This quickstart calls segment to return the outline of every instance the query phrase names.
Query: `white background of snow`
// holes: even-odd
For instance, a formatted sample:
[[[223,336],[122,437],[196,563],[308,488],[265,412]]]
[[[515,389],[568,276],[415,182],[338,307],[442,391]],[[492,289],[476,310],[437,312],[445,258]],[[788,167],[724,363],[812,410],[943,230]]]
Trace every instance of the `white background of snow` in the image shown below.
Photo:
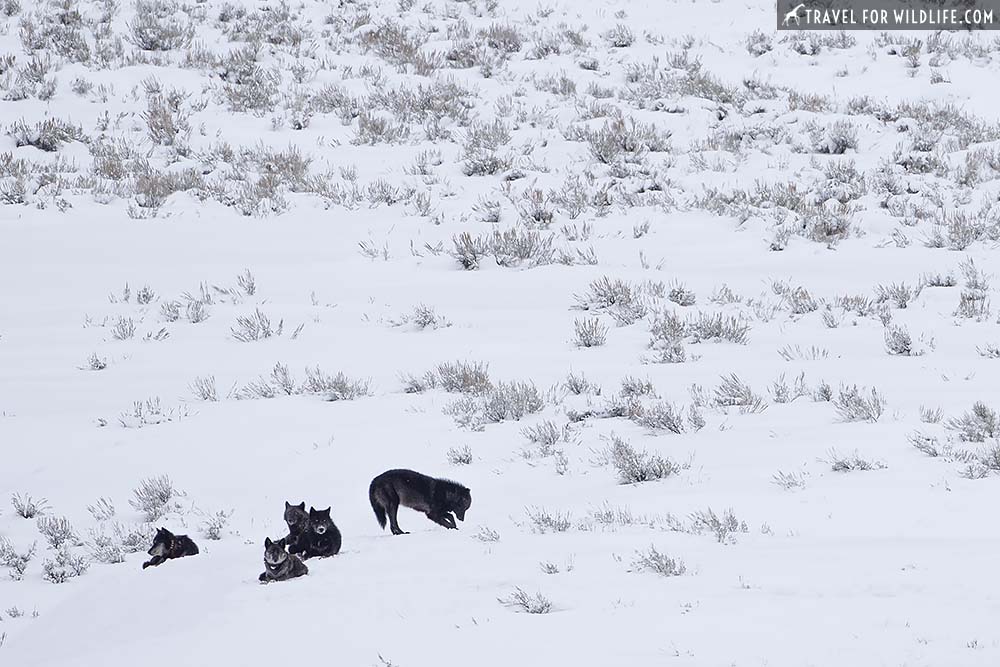
[[[461,176],[454,144],[441,146],[454,197],[441,202],[447,223],[439,227],[395,208],[344,210],[303,199],[278,218],[254,219],[179,194],[155,220],[129,220],[122,201],[102,206],[82,196],[67,213],[12,206],[0,207],[0,494],[39,494],[83,532],[94,523],[84,507],[100,496],[114,497],[122,519],[138,520],[126,502],[140,478],[167,473],[198,509],[234,509],[230,532],[219,543],[200,539],[196,514],[166,524],[197,539],[203,555],[142,572],[140,554],[119,565],[94,564],[85,576],[55,587],[39,578],[42,549],[22,582],[0,580],[0,606],[38,610],[38,618],[4,619],[0,663],[19,667],[308,663],[377,664],[379,654],[401,667],[437,664],[920,665],[994,665],[1000,663],[997,479],[965,480],[951,464],[921,456],[907,441],[923,404],[957,416],[977,400],[998,404],[997,362],[980,358],[975,347],[997,339],[996,324],[955,323],[958,289],[929,289],[894,320],[935,338],[938,348],[922,358],[889,357],[877,320],[827,330],[816,313],[753,323],[749,346],[693,345],[701,360],[681,365],[644,365],[645,326],[611,329],[605,347],[583,350],[573,347],[574,296],[598,277],[684,281],[704,302],[719,284],[756,296],[775,278],[806,286],[818,298],[872,290],[877,283],[914,282],[921,273],[954,270],[963,254],[921,247],[878,247],[894,226],[875,215],[866,235],[831,249],[796,238],[783,253],[767,252],[766,231],[701,213],[617,212],[594,222],[599,265],[463,272],[447,255],[413,257],[408,248],[488,225],[459,217],[499,180]],[[753,415],[708,413],[708,426],[696,434],[653,436],[626,422],[587,421],[568,450],[570,474],[557,476],[550,460],[523,460],[521,428],[548,418],[564,423],[561,407],[477,433],[460,429],[440,409],[454,398],[439,391],[405,395],[398,376],[456,358],[487,361],[496,379],[529,379],[545,389],[574,369],[613,393],[625,374],[651,379],[663,397],[685,403],[693,381],[712,388],[722,374],[735,373],[761,392],[780,374],[879,387],[889,404],[879,424],[838,424],[832,405],[802,399]],[[774,26],[771,3],[623,2],[624,20],[600,2],[551,3],[556,19],[586,25],[601,63],[625,56],[604,47],[599,34],[619,22],[672,39],[693,34],[705,67],[733,83],[748,75],[842,98],[868,93],[888,100],[942,97],[995,120],[997,62],[955,62],[946,87],[907,77],[899,59],[868,59],[863,32],[855,48],[806,59],[782,48],[756,60],[742,46],[748,32]],[[237,306],[216,306],[205,323],[172,325],[164,342],[118,341],[83,321],[141,313],[134,304],[109,304],[107,293],[149,284],[164,299],[197,288],[200,281],[228,285],[248,266],[257,278],[258,293]],[[337,119],[316,119],[307,132],[271,131],[269,120],[210,110],[197,119],[235,143],[300,144],[322,162],[357,164],[360,180],[406,180],[402,170],[424,146],[354,147]],[[460,531],[445,531],[408,511],[399,520],[413,534],[396,538],[378,530],[366,498],[368,480],[389,467],[407,467],[463,481],[475,500]],[[537,535],[529,530],[523,509],[533,505],[583,516],[605,502],[649,514],[732,508],[752,529],[729,546],[710,537],[632,528]],[[259,587],[263,538],[283,534],[282,504],[286,500],[331,507],[345,538],[340,557],[311,564],[307,579]],[[372,379],[373,397],[333,404],[306,397],[200,403],[187,388],[195,376],[215,375],[220,390],[265,374],[280,360],[300,377],[306,365]],[[635,445],[693,463],[679,478],[632,486],[618,486],[612,470],[589,465],[601,433],[625,434]],[[58,74],[64,90],[51,102],[4,103],[4,119],[71,115],[87,128],[102,109],[68,92],[76,64]],[[528,63],[515,54],[507,79],[480,80],[483,112],[526,71],[566,71],[583,88],[589,77],[568,57]],[[183,421],[140,429],[119,428],[116,415],[149,395],[191,411]],[[122,94],[154,71],[163,82],[197,88],[197,72],[131,68],[90,75],[119,88],[110,113],[135,105]],[[249,344],[233,341],[229,327],[256,306],[303,334]],[[652,545],[685,561],[690,574],[670,579],[627,571],[635,551]],[[454,326],[422,333],[386,325],[418,303],[432,304]],[[549,597],[556,611],[543,617],[516,613],[496,601],[517,586]],[[822,461],[831,447],[887,462],[886,470],[839,475]],[[38,538],[34,526],[4,507],[0,532],[20,546]],[[827,360],[786,363],[776,353],[786,343],[828,348]],[[547,160],[554,170],[581,170],[590,159],[582,145],[566,144],[564,162]],[[789,493],[770,482],[776,470],[807,473],[807,488]],[[357,243],[371,238],[390,247],[390,261],[370,261],[357,253]],[[451,468],[444,452],[465,443],[475,452],[471,466]],[[626,55],[639,62],[667,48],[639,39]],[[996,250],[977,244],[967,253],[988,270],[996,268]],[[537,7],[505,2],[499,15],[519,23]],[[77,370],[94,351],[111,361],[102,373]],[[147,309],[139,334],[159,329],[157,302]],[[16,22],[9,21],[0,52],[18,49]],[[544,575],[538,562],[571,562],[573,571]],[[479,525],[501,532],[497,544],[471,539]],[[746,185],[762,174],[759,166],[741,168],[734,181]],[[648,122],[687,122],[651,112],[634,112]],[[630,229],[645,218],[651,233],[636,241]],[[638,251],[664,268],[643,270]],[[542,134],[526,127],[518,139]]]

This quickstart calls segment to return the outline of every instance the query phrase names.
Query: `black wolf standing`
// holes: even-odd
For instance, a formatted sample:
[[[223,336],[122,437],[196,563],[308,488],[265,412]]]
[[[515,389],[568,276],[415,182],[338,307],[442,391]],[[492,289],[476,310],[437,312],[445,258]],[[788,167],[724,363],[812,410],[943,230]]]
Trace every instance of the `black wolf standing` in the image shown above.
[[[289,554],[285,549],[286,544],[284,539],[276,541],[266,538],[264,558],[265,570],[259,577],[259,581],[266,583],[273,581],[283,581],[308,574],[308,568],[297,555]]]
[[[405,534],[398,525],[397,510],[400,505],[422,512],[431,520],[449,529],[456,529],[455,517],[463,521],[472,501],[469,489],[453,481],[433,478],[408,469],[396,469],[384,472],[372,480],[369,490],[370,502],[380,526],[385,527],[387,515],[393,535]]]
[[[329,507],[325,510],[320,510],[310,507],[308,519],[308,528],[304,540],[303,558],[334,556],[339,552],[342,541],[341,533],[330,517],[331,508]]]
[[[289,533],[285,540],[288,546],[289,553],[294,554],[299,554],[306,550],[308,536],[309,522],[309,514],[305,508],[305,501],[297,505],[293,505],[285,501],[284,519],[289,529]]]
[[[198,554],[199,550],[196,544],[186,535],[175,535],[166,529],[161,527],[157,531],[152,545],[147,553],[153,557],[149,561],[143,562],[142,569],[152,566],[157,566],[169,559],[184,557]]]

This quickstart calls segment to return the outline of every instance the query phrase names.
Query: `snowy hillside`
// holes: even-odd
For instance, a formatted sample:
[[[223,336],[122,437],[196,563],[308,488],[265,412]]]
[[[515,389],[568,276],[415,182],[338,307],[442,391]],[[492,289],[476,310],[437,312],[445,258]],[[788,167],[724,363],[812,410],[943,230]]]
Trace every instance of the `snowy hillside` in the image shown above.
[[[175,667],[179,665],[396,665],[962,666],[1000,664],[997,506],[1000,501],[1000,262],[999,33],[776,33],[773,2],[451,0],[289,3],[152,0],[0,0],[0,664],[21,667]],[[408,468],[468,485],[474,502],[459,530],[445,530],[411,509],[400,510],[403,537],[379,529],[368,500],[368,482],[389,468]],[[264,539],[285,536],[284,501],[331,509],[344,541],[339,556],[309,560],[307,577],[261,586]],[[201,553],[142,570],[157,526],[194,538]]]

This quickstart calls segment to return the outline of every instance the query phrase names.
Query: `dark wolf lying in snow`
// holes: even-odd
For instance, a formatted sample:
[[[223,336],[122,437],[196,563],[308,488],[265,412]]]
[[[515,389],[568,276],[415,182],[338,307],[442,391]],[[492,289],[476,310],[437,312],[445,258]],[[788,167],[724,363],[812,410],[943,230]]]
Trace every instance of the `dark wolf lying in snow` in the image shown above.
[[[380,526],[385,527],[387,515],[393,535],[405,534],[398,525],[397,510],[400,505],[422,512],[431,520],[449,529],[457,529],[455,518],[463,522],[472,501],[469,489],[453,481],[433,478],[408,469],[396,469],[384,472],[372,480],[369,490],[370,502]]]
[[[175,535],[166,529],[161,527],[157,531],[152,546],[147,553],[153,557],[142,564],[143,569],[152,566],[157,566],[169,559],[184,557],[198,554],[199,550],[196,544],[186,535]]]
[[[303,542],[303,558],[335,556],[340,551],[342,540],[341,533],[330,517],[331,508],[320,510],[310,507],[308,518],[308,527]]]
[[[289,529],[289,533],[285,540],[288,546],[289,553],[296,554],[303,552],[306,548],[306,541],[308,537],[309,523],[309,514],[305,508],[305,501],[297,505],[293,505],[285,501],[284,519]]]
[[[298,556],[287,552],[285,539],[276,541],[266,538],[264,557],[265,571],[259,575],[259,581],[265,583],[273,581],[283,581],[308,574],[308,568]]]
[[[305,511],[305,502],[295,505],[285,501],[284,519],[289,528],[289,534],[284,540],[288,547],[289,554],[299,554],[303,558],[332,556],[340,552],[342,540],[341,533],[330,517],[331,508],[320,510],[310,507],[309,511]]]

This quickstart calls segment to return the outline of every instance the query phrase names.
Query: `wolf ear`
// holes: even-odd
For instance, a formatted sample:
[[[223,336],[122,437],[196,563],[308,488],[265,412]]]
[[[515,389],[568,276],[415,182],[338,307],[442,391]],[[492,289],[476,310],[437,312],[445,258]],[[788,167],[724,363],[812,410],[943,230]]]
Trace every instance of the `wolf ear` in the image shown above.
[[[292,506],[286,499],[285,504],[285,508],[286,510],[292,507]]]
[[[304,501],[297,506],[297,507],[302,510],[305,511],[305,507],[306,503]]]
[[[273,542],[272,541],[269,537],[266,537],[265,540],[265,547],[269,547],[272,546]]]
[[[321,511],[320,514],[324,514],[328,516],[329,516],[332,509],[332,505],[325,510]]]

